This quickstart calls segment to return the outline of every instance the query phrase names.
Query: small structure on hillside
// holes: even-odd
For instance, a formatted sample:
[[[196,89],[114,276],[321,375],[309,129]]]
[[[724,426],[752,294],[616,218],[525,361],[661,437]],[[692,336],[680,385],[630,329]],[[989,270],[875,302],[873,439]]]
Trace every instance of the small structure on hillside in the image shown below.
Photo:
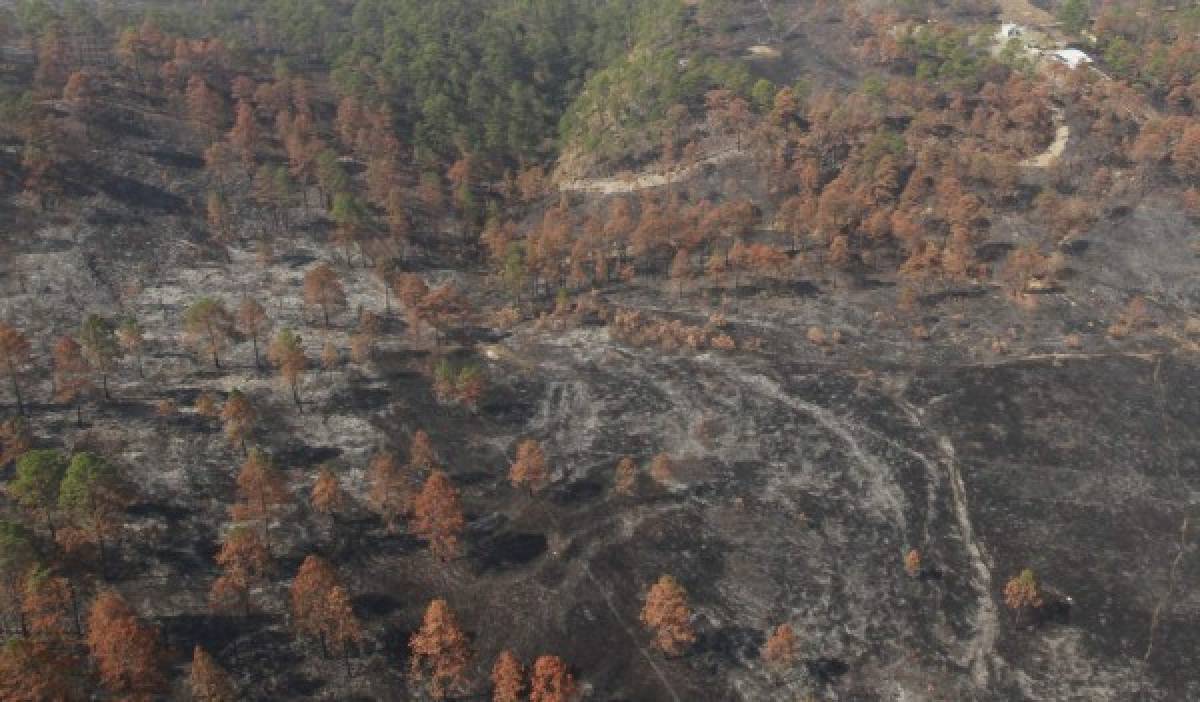
[[[747,48],[747,58],[754,59],[774,60],[780,58],[782,55],[781,51],[777,48],[765,45],[754,45]]]
[[[1002,42],[1010,39],[1023,37],[1024,33],[1024,28],[1018,24],[1012,23],[1005,23],[1001,25],[1001,29],[997,36]]]
[[[1039,47],[1045,45],[1045,37],[1035,29],[1017,23],[1004,23],[993,37],[993,52],[998,54],[1006,49],[1010,50],[1015,46],[1019,52],[1036,59],[1041,52]]]
[[[1050,58],[1073,69],[1083,65],[1089,65],[1094,62],[1089,55],[1082,50],[1071,48],[1052,51],[1047,54]]]

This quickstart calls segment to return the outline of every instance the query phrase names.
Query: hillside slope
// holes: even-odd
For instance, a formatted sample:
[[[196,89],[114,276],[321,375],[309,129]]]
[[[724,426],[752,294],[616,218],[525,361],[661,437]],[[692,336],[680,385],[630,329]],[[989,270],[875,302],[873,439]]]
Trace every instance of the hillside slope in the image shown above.
[[[434,600],[445,599],[470,648],[448,698],[489,699],[493,663],[507,649],[528,667],[541,655],[560,657],[584,700],[1181,700],[1200,696],[1195,501],[1200,450],[1200,274],[1187,131],[1195,128],[1191,98],[1168,101],[1148,79],[1130,88],[1108,63],[1072,74],[992,50],[998,8],[989,3],[911,3],[907,13],[877,13],[879,3],[654,3],[638,7],[679,19],[682,34],[610,54],[555,99],[564,123],[541,110],[537,140],[487,144],[488,125],[471,122],[439,146],[409,144],[433,113],[345,76],[350,55],[366,74],[406,84],[414,75],[377,73],[375,32],[351,48],[334,32],[310,39],[335,58],[326,65],[271,67],[278,35],[229,50],[146,23],[124,36],[141,48],[104,67],[5,60],[0,191],[0,352],[15,360],[0,392],[1,699],[27,699],[33,684],[60,684],[64,700],[135,694],[191,700],[199,646],[227,671],[237,699],[425,700],[435,696],[412,645]],[[102,457],[120,477],[99,513],[57,496],[41,503],[28,497],[29,449]],[[105,593],[116,593],[159,638],[151,675],[106,676],[104,647],[86,633]],[[686,588],[693,639],[679,653],[661,652],[642,620],[648,589],[666,574]],[[319,618],[337,598],[326,592],[309,627],[295,589],[313,555],[328,565],[358,636]],[[238,37],[250,26],[220,13],[294,18],[288,36],[306,36],[296,8],[282,2],[249,9],[219,3],[211,22]],[[440,472],[459,495],[447,542],[432,537],[426,492]],[[504,28],[559,26],[545,4],[495,3]],[[545,452],[545,476],[526,484],[512,468],[530,438]],[[240,538],[265,540],[261,564],[238,572],[224,547]],[[787,655],[770,663],[763,646],[782,623],[796,635]],[[245,300],[261,302],[264,326],[247,332]],[[359,27],[384,9],[363,1],[346,23]],[[589,136],[593,115],[630,139]],[[72,595],[39,601],[59,577]],[[469,22],[482,47],[507,45]],[[392,23],[421,8],[388,4]],[[1033,580],[1033,600],[1017,601],[1017,585]],[[278,474],[246,468],[265,456]],[[244,427],[228,407],[253,408]],[[343,499],[321,501],[331,479]]]

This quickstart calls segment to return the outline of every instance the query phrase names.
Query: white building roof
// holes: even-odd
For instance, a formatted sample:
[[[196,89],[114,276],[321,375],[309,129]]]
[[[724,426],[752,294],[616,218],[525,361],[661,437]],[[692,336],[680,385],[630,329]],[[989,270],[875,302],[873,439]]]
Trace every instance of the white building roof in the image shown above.
[[[1076,49],[1061,49],[1049,53],[1052,57],[1073,69],[1080,65],[1093,63],[1091,57],[1083,51]]]
[[[1023,27],[1014,23],[1004,23],[1001,25],[1000,36],[1007,39],[1019,36],[1024,33]]]

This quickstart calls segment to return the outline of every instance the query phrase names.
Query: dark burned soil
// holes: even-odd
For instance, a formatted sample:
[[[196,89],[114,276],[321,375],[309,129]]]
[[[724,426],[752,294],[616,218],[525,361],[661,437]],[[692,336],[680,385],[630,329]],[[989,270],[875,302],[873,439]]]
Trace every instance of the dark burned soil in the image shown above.
[[[805,692],[854,699],[1021,699],[1113,698],[1182,699],[1194,694],[1193,564],[1173,567],[1193,484],[1180,467],[1194,460],[1196,441],[1186,430],[1196,413],[1196,367],[1169,357],[1050,359],[862,373],[847,368],[703,354],[689,359],[615,347],[598,332],[579,332],[538,347],[545,387],[527,430],[553,446],[564,477],[547,504],[521,509],[519,531],[540,530],[562,546],[532,563],[516,602],[555,602],[534,628],[518,613],[512,623],[533,641],[551,640],[578,661],[603,699],[786,699]],[[688,584],[698,608],[702,637],[692,654],[668,662],[647,651],[636,627],[638,591],[664,571]],[[621,454],[648,456],[657,450],[680,457],[675,483],[624,501],[602,490]],[[998,596],[1008,576],[1029,566],[1073,605],[1047,606],[1046,621],[1016,621]],[[756,660],[765,628],[785,620],[797,626],[809,666],[783,678],[765,674]],[[915,580],[904,575],[901,556],[910,548],[921,549],[926,568]]]
[[[232,263],[205,263],[188,244],[158,244],[163,273],[146,275],[137,291],[113,292],[146,264],[120,247],[94,248],[115,233],[47,227],[21,257],[24,287],[9,279],[3,312],[33,328],[70,328],[77,309],[136,312],[148,328],[147,380],[125,368],[113,385],[116,400],[87,408],[82,431],[68,408],[44,402],[50,387],[34,387],[36,428],[42,443],[99,446],[128,466],[142,487],[112,582],[160,627],[176,652],[202,644],[239,675],[247,699],[412,699],[405,682],[406,642],[431,597],[446,596],[473,638],[472,680],[483,681],[497,652],[509,646],[525,659],[550,651],[571,662],[590,700],[1003,699],[1180,700],[1199,696],[1195,537],[1200,369],[1162,336],[1146,333],[1119,343],[1087,331],[1112,313],[1100,284],[1085,277],[1075,293],[1088,307],[1048,298],[1037,315],[1018,313],[992,293],[945,304],[929,319],[935,339],[920,346],[885,325],[870,329],[870,311],[887,286],[835,287],[819,280],[803,296],[751,290],[728,314],[732,331],[765,338],[761,352],[672,353],[622,344],[602,325],[547,332],[523,328],[494,345],[480,347],[492,386],[478,413],[437,405],[424,369],[431,351],[390,318],[376,364],[309,372],[302,386],[306,412],[298,414],[275,377],[254,370],[247,342],[232,349],[222,370],[207,368],[179,346],[180,310],[201,292],[235,298],[246,288],[270,290],[276,325],[308,325],[305,342],[314,358],[326,337],[345,348],[348,314],[323,334],[300,302],[301,260],[334,259],[326,245],[306,238],[266,270],[237,250]],[[212,616],[206,596],[240,458],[214,423],[186,409],[201,391],[248,391],[264,419],[254,439],[278,457],[302,502],[321,462],[332,462],[350,493],[362,500],[367,459],[379,447],[405,452],[411,432],[424,427],[463,495],[468,520],[466,556],[444,567],[409,533],[390,534],[360,505],[331,523],[299,506],[278,523],[275,583],[253,595],[257,612],[248,618]],[[368,643],[348,669],[290,634],[285,589],[305,554],[329,557],[346,579],[368,628]],[[690,591],[700,639],[686,655],[668,659],[653,650],[637,619],[647,585],[668,572]],[[518,438],[541,439],[555,473],[553,486],[535,498],[508,486],[507,471]],[[676,472],[665,484],[643,474],[633,497],[613,494],[613,467],[626,454],[645,464],[659,451],[676,458]],[[696,319],[706,299],[634,286],[613,292],[612,301]],[[1003,583],[1028,566],[1047,588],[1047,606],[1035,617],[1015,617],[1003,606]],[[804,660],[786,674],[765,670],[758,657],[765,633],[783,621],[794,625]],[[352,306],[382,307],[379,290],[366,270],[344,270]],[[810,322],[848,329],[845,343],[823,352],[804,340]],[[1024,326],[1007,354],[969,351],[1016,322]],[[1066,351],[1059,335],[1072,327],[1085,330],[1085,349]],[[186,410],[166,421],[151,408],[165,396]],[[903,555],[919,549],[924,565],[917,578],[905,575]]]

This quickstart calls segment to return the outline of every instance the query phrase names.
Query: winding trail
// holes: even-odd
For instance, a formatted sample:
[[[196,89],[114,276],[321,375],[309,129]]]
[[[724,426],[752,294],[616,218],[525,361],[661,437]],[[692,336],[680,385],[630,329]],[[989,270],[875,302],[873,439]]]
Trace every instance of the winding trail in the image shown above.
[[[905,378],[920,371],[913,367],[897,368],[899,382],[880,390],[906,430],[897,435],[837,399],[811,400],[776,369],[720,354],[704,353],[691,356],[695,371],[663,376],[659,356],[632,351],[603,337],[581,336],[562,347],[572,356],[557,369],[564,373],[575,373],[577,365],[614,363],[622,367],[630,382],[653,384],[658,403],[638,406],[647,413],[648,428],[671,452],[714,459],[727,466],[743,458],[737,448],[755,429],[787,434],[790,428],[812,426],[837,446],[840,470],[836,479],[853,499],[854,508],[887,533],[883,542],[929,545],[931,537],[951,550],[960,573],[959,586],[966,606],[957,620],[964,628],[932,630],[948,660],[952,660],[973,690],[989,690],[1013,670],[997,649],[1002,627],[1001,604],[995,589],[995,565],[981,536],[975,532],[971,500],[952,436],[930,418],[928,407],[907,395]],[[690,693],[673,689],[672,672],[643,644],[637,623],[624,619],[613,592],[588,566],[591,559],[585,555],[581,575],[603,600],[618,626],[638,651],[630,654],[647,662],[661,686],[660,698],[676,702]],[[1050,352],[953,365],[965,368],[1129,358],[1151,363],[1162,358],[1163,352],[1054,353]],[[700,407],[718,409],[733,417],[727,431],[731,444],[703,445],[690,443],[692,426],[681,409]],[[561,388],[548,390],[542,417],[574,413]],[[842,365],[802,364],[810,373],[851,369]],[[758,412],[738,427],[739,408],[758,407]],[[545,425],[543,431],[571,433],[571,425]],[[691,495],[679,490],[680,506],[695,504]],[[609,395],[594,391],[588,401],[594,404]],[[1175,583],[1162,600],[1168,604],[1178,591]],[[786,447],[805,452],[797,436]],[[783,416],[794,413],[805,418],[798,425]],[[593,448],[582,443],[572,449],[581,455]],[[865,636],[861,631],[847,629],[850,639]],[[907,486],[920,484],[922,492],[910,494]],[[1172,571],[1181,571],[1181,557],[1176,557]],[[767,425],[760,424],[759,417],[770,417]]]
[[[939,433],[936,438],[951,489],[952,501],[962,540],[971,559],[973,571],[972,584],[978,591],[975,618],[975,633],[970,641],[962,663],[968,664],[975,682],[980,688],[987,688],[990,673],[989,661],[998,636],[998,616],[996,604],[991,595],[992,574],[984,548],[975,537],[969,509],[969,503],[961,471],[957,462],[954,446],[948,437]],[[915,408],[906,402],[901,405],[916,424],[924,429],[918,414],[913,415]]]
[[[604,600],[614,619],[629,637],[632,644],[651,667],[674,702],[681,702],[681,698],[671,684],[669,678],[653,658],[638,641],[638,635],[622,618],[612,598],[611,592],[595,577],[586,561],[582,561],[582,569]]]
[[[719,164],[731,159],[744,152],[734,148],[727,147],[708,155],[687,166],[667,171],[646,171],[624,177],[595,178],[570,180],[559,184],[559,191],[564,192],[588,192],[606,195],[631,193],[639,190],[666,186],[687,179],[704,167]]]
[[[1147,640],[1147,646],[1143,656],[1143,662],[1148,662],[1154,650],[1154,646],[1163,610],[1169,606],[1177,586],[1179,568],[1188,551],[1189,541],[1189,518],[1185,517],[1180,528],[1177,554],[1171,562],[1168,574],[1168,588],[1153,610],[1151,618]]]
[[[885,477],[894,473],[891,467],[865,448],[855,435],[855,429],[862,430],[860,426],[853,426],[826,408],[797,398],[789,394],[776,382],[762,375],[730,371],[745,386],[757,389],[760,393],[809,416],[823,428],[841,440],[857,463],[865,469],[859,476],[861,484],[870,492],[875,502],[903,535],[907,529],[907,519],[905,509],[906,498],[896,482],[886,482]]]
[[[1064,153],[1069,141],[1071,133],[1070,127],[1065,122],[1065,117],[1061,108],[1053,108],[1055,121],[1057,125],[1054,140],[1042,153],[1024,160],[1018,164],[1023,167],[1046,169],[1054,165]]]
[[[1167,588],[1153,609],[1149,623],[1146,647],[1142,661],[1148,663],[1154,650],[1155,643],[1163,612],[1170,607],[1178,585],[1178,572],[1183,560],[1189,551],[1189,535],[1190,517],[1185,514],[1179,532],[1178,550],[1169,567],[1167,581]],[[1161,379],[1162,358],[1156,361],[1151,377],[1163,426],[1168,428],[1165,438],[1168,445],[1173,444],[1173,433],[1170,429],[1172,422],[1167,406],[1167,391]],[[1178,466],[1172,465],[1176,480],[1183,481]]]
[[[892,398],[915,427],[930,435],[936,440],[941,456],[936,461],[862,425],[852,425],[828,409],[791,396],[777,383],[762,375],[734,371],[735,376],[745,385],[756,388],[765,395],[808,415],[843,442],[857,462],[872,474],[866,483],[873,496],[888,507],[894,524],[902,534],[906,529],[905,498],[896,482],[887,483],[884,478],[894,472],[878,457],[866,450],[856,435],[878,436],[920,461],[934,483],[943,475],[950,486],[953,509],[963,544],[972,566],[971,584],[976,591],[977,606],[974,617],[974,634],[965,644],[965,649],[958,663],[970,669],[975,684],[981,689],[987,689],[990,676],[990,665],[999,630],[997,607],[991,595],[992,575],[985,550],[974,535],[967,494],[952,442],[946,435],[932,430],[923,423],[919,410],[910,403],[898,397]]]

